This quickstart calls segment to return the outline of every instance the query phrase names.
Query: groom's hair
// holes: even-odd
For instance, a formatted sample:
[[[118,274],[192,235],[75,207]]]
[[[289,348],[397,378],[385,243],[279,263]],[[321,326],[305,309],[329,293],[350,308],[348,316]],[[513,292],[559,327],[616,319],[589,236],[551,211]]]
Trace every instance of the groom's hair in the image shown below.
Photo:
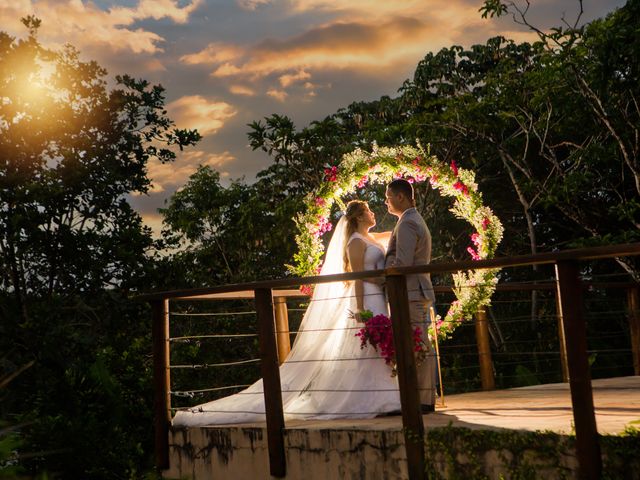
[[[396,194],[402,193],[407,199],[413,202],[414,200],[414,192],[412,184],[406,180],[402,179],[396,179],[389,183],[388,186],[389,189]]]

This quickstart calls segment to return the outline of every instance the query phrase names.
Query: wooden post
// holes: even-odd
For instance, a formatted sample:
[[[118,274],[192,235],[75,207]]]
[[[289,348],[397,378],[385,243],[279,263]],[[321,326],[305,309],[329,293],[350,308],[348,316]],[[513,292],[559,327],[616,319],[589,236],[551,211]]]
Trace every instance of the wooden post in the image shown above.
[[[562,377],[564,383],[569,383],[569,372],[567,358],[567,352],[565,336],[564,332],[562,308],[559,289],[556,289],[556,301],[557,323],[558,336],[560,356]]]
[[[156,466],[160,469],[169,469],[169,428],[171,420],[171,409],[169,364],[170,360],[169,351],[169,303],[168,299],[150,301],[152,312],[153,379],[154,383],[154,414]]]
[[[283,407],[275,329],[274,308],[271,288],[261,288],[255,290],[255,300],[258,325],[261,366],[265,404],[265,409],[270,470],[270,474],[275,477],[284,477],[286,473],[286,465],[284,445],[284,424]]]
[[[579,278],[578,262],[569,260],[556,262],[556,271],[567,351],[569,379],[576,437],[576,451],[578,463],[578,473],[580,479],[591,479],[595,480],[601,478],[602,462],[595,417],[594,405],[587,349],[586,324],[582,313],[583,307],[582,290]]]
[[[640,375],[640,286],[637,285],[627,290],[627,294],[629,317],[628,315],[631,338],[632,357],[635,375]]]
[[[441,360],[439,348],[439,337],[438,326],[434,307],[432,304],[429,308],[429,312],[434,333],[434,343],[437,362],[436,365],[437,366],[438,378],[440,389],[440,398],[442,407],[446,407],[445,403],[442,377]]]
[[[483,306],[475,313],[475,326],[479,361],[482,389],[486,391],[495,389],[495,379],[490,346],[489,335],[486,311]]]
[[[417,372],[413,348],[413,339],[406,282],[404,275],[397,275],[391,274],[386,276],[386,283],[393,329],[393,336],[396,355],[399,389],[408,466],[409,480],[425,479],[424,430],[424,426],[418,390]]]
[[[276,332],[278,353],[279,364],[283,363],[287,357],[291,349],[288,314],[288,310],[286,301],[286,297],[274,297],[275,307]]]

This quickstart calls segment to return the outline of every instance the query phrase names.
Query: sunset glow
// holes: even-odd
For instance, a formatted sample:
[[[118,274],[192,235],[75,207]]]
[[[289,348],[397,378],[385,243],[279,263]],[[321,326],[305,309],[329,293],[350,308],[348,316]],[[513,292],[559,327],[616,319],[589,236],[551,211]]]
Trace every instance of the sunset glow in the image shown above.
[[[225,171],[232,178],[246,176],[249,180],[270,161],[265,155],[247,148],[246,124],[274,113],[287,114],[301,127],[334,112],[353,101],[370,101],[385,95],[394,96],[404,80],[411,77],[417,63],[428,53],[453,45],[469,46],[499,34],[519,41],[535,40],[535,35],[506,18],[489,20],[482,19],[478,10],[481,3],[458,0],[383,2],[376,0],[241,0],[211,3],[203,0],[138,0],[116,2],[77,0],[0,0],[3,28],[10,34],[20,37],[26,34],[20,18],[33,13],[43,21],[38,36],[43,45],[58,48],[68,42],[80,49],[83,59],[95,59],[109,70],[110,76],[126,73],[161,84],[167,89],[167,105],[169,114],[181,128],[197,128],[204,137],[198,148],[209,158],[225,158]],[[150,199],[136,205],[143,213],[152,213],[170,193],[185,183],[203,159],[181,153],[172,171],[156,168],[151,170],[154,189]],[[531,7],[531,20],[544,29],[560,23],[563,12],[569,20],[577,14],[576,2],[541,0]],[[584,21],[601,16],[624,3],[620,0],[584,0]],[[27,104],[45,99],[46,77],[35,77],[24,84],[21,94]]]

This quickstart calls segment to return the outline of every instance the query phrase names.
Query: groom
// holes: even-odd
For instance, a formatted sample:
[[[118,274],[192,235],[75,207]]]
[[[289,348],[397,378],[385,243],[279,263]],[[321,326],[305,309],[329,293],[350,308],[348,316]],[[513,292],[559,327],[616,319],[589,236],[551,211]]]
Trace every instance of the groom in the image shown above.
[[[401,178],[388,183],[385,203],[390,214],[397,216],[399,219],[391,235],[385,260],[385,267],[395,267],[425,265],[430,264],[431,254],[431,237],[430,232],[424,220],[415,207],[414,192],[411,183]],[[434,305],[435,297],[429,273],[406,275],[410,314],[411,327],[420,326],[423,332],[423,339],[430,352],[425,360],[417,367],[419,395],[423,413],[434,412],[435,396],[435,361],[427,333],[427,329],[430,323],[429,308]]]

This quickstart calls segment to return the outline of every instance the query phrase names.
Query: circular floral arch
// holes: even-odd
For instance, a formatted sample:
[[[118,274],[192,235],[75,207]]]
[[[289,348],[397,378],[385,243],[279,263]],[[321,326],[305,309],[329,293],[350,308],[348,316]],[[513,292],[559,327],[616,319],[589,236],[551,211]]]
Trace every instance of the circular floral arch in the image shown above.
[[[429,181],[432,187],[439,191],[440,195],[453,198],[453,204],[450,210],[455,216],[469,222],[475,230],[470,236],[471,244],[467,249],[473,260],[492,258],[504,232],[501,222],[483,202],[472,171],[457,167],[456,162],[446,165],[420,146],[380,147],[374,144],[372,151],[368,152],[358,149],[344,155],[339,165],[325,169],[325,180],[316,191],[309,194],[305,200],[305,210],[295,218],[298,229],[296,240],[299,249],[294,258],[294,265],[287,267],[296,275],[307,276],[319,274],[324,248],[321,237],[333,228],[329,219],[332,207],[336,204],[343,210],[345,206],[342,197],[352,193],[370,183],[387,183],[396,178],[405,178],[411,182]],[[455,328],[475,313],[479,307],[489,304],[497,282],[497,269],[483,269],[463,272],[453,274],[455,300],[451,305],[444,319],[437,317],[438,336],[442,339],[449,337]]]

